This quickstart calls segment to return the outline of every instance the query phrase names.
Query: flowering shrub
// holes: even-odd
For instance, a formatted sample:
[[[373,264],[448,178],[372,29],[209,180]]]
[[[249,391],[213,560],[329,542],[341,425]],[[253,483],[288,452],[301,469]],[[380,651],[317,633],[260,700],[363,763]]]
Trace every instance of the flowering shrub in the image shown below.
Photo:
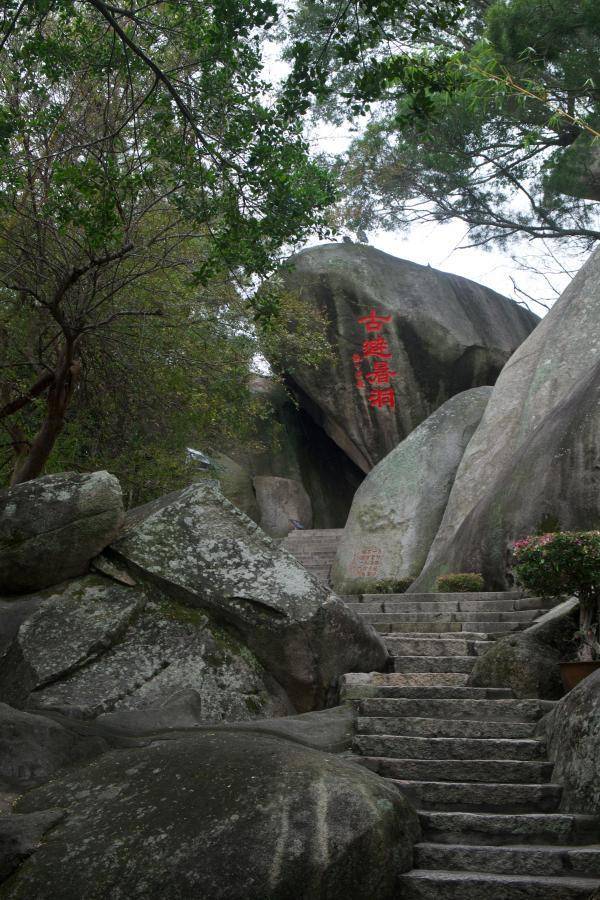
[[[484,590],[484,581],[482,575],[478,573],[454,573],[440,576],[436,579],[435,588],[436,592],[478,592]]]
[[[587,660],[600,658],[599,628],[600,616],[600,531],[585,532],[559,532],[533,536],[517,541],[513,546],[515,575],[522,586],[544,597],[554,597],[564,594],[575,595],[580,601],[580,643],[579,659]]]

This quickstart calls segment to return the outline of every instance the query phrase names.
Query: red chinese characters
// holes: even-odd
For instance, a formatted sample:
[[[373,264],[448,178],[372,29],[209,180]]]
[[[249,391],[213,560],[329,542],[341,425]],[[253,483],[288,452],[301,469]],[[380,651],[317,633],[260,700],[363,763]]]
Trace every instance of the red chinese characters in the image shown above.
[[[367,398],[369,404],[373,409],[395,408],[395,391],[391,384],[392,379],[398,374],[391,367],[389,362],[392,357],[387,340],[380,333],[385,325],[391,322],[392,316],[377,315],[375,310],[371,309],[368,315],[360,316],[357,321],[365,328],[367,336],[362,345],[362,354],[354,353],[352,357],[355,373],[355,381],[358,389],[365,389],[368,383],[371,388]],[[365,374],[362,369],[362,361],[371,362],[372,367],[370,371]]]
[[[384,324],[388,324],[391,320],[391,316],[377,316],[374,309],[371,309],[369,315],[358,318],[358,323],[363,325],[368,333],[378,333],[381,331]]]

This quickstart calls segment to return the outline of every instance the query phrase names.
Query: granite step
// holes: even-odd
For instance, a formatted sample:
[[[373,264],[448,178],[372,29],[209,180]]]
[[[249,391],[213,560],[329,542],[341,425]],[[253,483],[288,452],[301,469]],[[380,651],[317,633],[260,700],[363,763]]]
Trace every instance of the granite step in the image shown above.
[[[352,604],[351,608],[362,618],[366,618],[370,623],[401,622],[413,623],[434,621],[438,624],[466,623],[475,621],[510,622],[519,622],[527,624],[535,620],[538,615],[538,610],[514,611],[515,610],[499,611],[475,610],[462,612],[446,611],[426,611],[420,612],[408,610],[386,609],[361,609],[361,604]]]
[[[352,673],[340,678],[340,702],[374,698],[389,699],[416,699],[427,700],[450,699],[470,699],[475,700],[494,699],[509,699],[513,697],[512,691],[508,689],[460,687],[456,686],[400,686],[385,682],[391,675]]]
[[[559,813],[544,813],[508,814],[479,812],[443,811],[421,811],[419,815],[424,838],[428,842],[451,844],[463,843],[482,845],[536,844],[553,845],[597,843],[600,832],[600,820],[597,816]]]
[[[483,634],[473,638],[462,635],[455,637],[447,636],[443,638],[433,635],[423,635],[411,637],[397,636],[390,634],[384,638],[391,653],[395,656],[407,655],[412,656],[418,655],[427,656],[480,656],[492,646],[493,642],[486,640]]]
[[[467,601],[452,600],[448,601],[442,600],[419,601],[409,600],[390,600],[391,595],[378,595],[378,600],[358,600],[354,597],[349,598],[346,602],[356,613],[389,613],[430,615],[453,615],[470,614],[475,612],[488,614],[492,613],[505,614],[518,613],[528,613],[534,617],[551,608],[549,604],[538,598],[525,598],[521,600]]]
[[[468,696],[438,697],[431,695],[424,697],[375,697],[365,699],[355,704],[359,716],[387,716],[391,717],[406,716],[414,718],[466,719],[473,720],[531,722],[535,722],[552,710],[556,702],[550,701],[514,699],[507,691],[508,697],[491,701],[482,697],[472,698]],[[492,689],[462,689],[467,691],[488,690]]]
[[[386,778],[404,780],[408,779],[459,782],[507,783],[512,784],[548,783],[552,777],[553,764],[546,761],[480,760],[435,760],[431,759],[421,760],[384,757],[357,757],[353,761]]]
[[[459,810],[483,812],[509,812],[513,813],[542,812],[555,812],[558,808],[562,791],[562,786],[549,783],[540,784],[495,782],[446,782],[394,779],[397,786],[419,810]]]
[[[378,594],[364,593],[360,596],[363,602],[375,601],[385,598],[391,601],[425,602],[485,602],[506,601],[518,602],[523,599],[534,599],[539,601],[540,598],[523,598],[522,593],[518,591],[508,591],[506,592],[438,592],[390,594]]]
[[[394,656],[392,659],[393,671],[398,673],[409,672],[435,672],[444,673],[453,672],[467,674],[471,672],[478,658],[470,656],[437,656],[433,657],[421,656],[404,656],[398,657]]]
[[[537,760],[545,758],[546,746],[543,741],[531,739],[487,739],[465,738],[439,738],[396,735],[369,735],[362,734],[354,736],[353,747],[355,752],[368,756],[383,756],[422,759],[485,760],[483,759]]]
[[[555,877],[514,874],[509,875],[486,873],[469,873],[413,869],[399,877],[399,886],[403,900],[484,900],[556,900],[588,900],[595,889],[600,888],[600,880],[571,877]]]
[[[422,843],[415,846],[415,867],[421,869],[486,872],[501,874],[510,874],[517,872],[522,875],[569,876],[600,878],[600,844],[588,846],[507,845],[502,847],[482,845]]]
[[[533,737],[536,727],[534,722],[520,722],[450,719],[419,717],[385,717],[361,716],[356,719],[355,727],[358,734],[375,734],[415,736],[487,738],[527,739]]]
[[[385,680],[384,684],[388,686],[426,686],[430,687],[443,686],[466,686],[469,675],[465,673],[416,672],[408,672],[406,673],[390,673],[383,676]]]
[[[498,635],[521,630],[529,624],[517,621],[463,622],[451,622],[431,620],[425,621],[396,621],[393,617],[388,621],[380,622],[369,616],[362,616],[363,620],[372,625],[379,633],[402,634],[409,636],[414,633],[431,637],[453,637],[458,635],[472,639],[486,640],[491,634]]]

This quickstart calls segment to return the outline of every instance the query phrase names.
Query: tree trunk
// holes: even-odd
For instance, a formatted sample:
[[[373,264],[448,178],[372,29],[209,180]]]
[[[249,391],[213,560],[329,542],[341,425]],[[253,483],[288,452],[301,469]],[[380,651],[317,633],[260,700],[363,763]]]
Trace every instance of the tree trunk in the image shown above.
[[[12,486],[31,480],[41,475],[58,437],[64,426],[66,412],[80,373],[80,361],[75,359],[75,342],[69,342],[61,354],[52,383],[48,391],[45,418],[26,455],[18,459],[11,480]]]

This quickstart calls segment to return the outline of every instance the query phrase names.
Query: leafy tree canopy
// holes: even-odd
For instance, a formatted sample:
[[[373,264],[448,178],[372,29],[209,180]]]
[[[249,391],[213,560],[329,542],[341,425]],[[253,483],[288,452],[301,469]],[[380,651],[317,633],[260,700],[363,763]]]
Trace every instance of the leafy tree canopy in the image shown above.
[[[308,70],[320,113],[338,122],[354,112],[371,112],[370,123],[337,165],[344,190],[343,216],[350,227],[394,227],[425,219],[462,219],[471,230],[473,242],[505,241],[514,235],[574,239],[586,249],[600,237],[596,200],[600,199],[600,9],[594,0],[569,0],[557,5],[538,0],[497,0],[459,4],[415,4],[301,0],[285,52],[296,63],[292,80]]]
[[[253,274],[269,272],[283,244],[295,241],[316,224],[333,193],[327,176],[310,158],[289,104],[275,101],[262,77],[261,39],[275,22],[277,10],[272,0],[194,0],[113,5],[97,0],[7,0],[0,25],[0,315],[7,336],[0,371],[0,423],[13,456],[13,483],[41,473],[84,387],[89,399],[94,384],[99,395],[88,406],[103,421],[98,409],[111,398],[102,385],[133,395],[153,379],[155,400],[178,396],[168,379],[184,377],[179,358],[191,361],[190,384],[195,384],[194,364],[199,361],[190,336],[220,313],[228,320],[233,285]],[[124,336],[141,345],[127,359],[138,362],[133,381],[123,381],[126,352],[110,353]],[[206,304],[214,285],[226,284],[230,293],[225,312],[218,289],[211,316]],[[222,378],[232,373],[229,353],[214,356]],[[219,328],[217,344],[228,340],[224,326]],[[236,332],[229,327],[229,338],[237,345]],[[201,300],[193,293],[212,288]]]

